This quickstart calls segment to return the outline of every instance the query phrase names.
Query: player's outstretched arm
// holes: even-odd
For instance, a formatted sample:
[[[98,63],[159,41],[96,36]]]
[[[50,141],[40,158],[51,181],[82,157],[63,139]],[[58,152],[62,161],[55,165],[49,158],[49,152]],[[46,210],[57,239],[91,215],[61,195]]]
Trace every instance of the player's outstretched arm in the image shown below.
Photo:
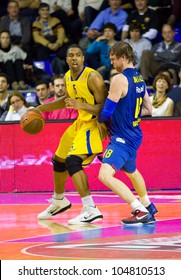
[[[65,108],[65,99],[68,97],[64,96],[62,97],[61,97],[48,103],[44,104],[42,104],[36,107],[39,111],[43,112],[47,112],[61,109]]]

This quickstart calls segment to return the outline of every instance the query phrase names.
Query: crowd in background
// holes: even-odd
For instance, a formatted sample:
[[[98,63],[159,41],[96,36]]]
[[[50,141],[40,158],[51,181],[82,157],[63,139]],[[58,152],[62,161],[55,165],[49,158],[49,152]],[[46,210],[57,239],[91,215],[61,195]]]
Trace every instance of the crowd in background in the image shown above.
[[[68,69],[66,62],[66,52],[68,47],[73,44],[79,44],[83,50],[85,58],[85,65],[98,71],[103,77],[108,88],[112,77],[117,74],[112,67],[109,57],[109,49],[117,42],[122,40],[128,43],[133,47],[135,55],[135,66],[141,73],[148,87],[153,108],[152,117],[181,116],[181,6],[178,0],[134,0],[130,1],[118,0],[42,0],[14,0],[6,1],[0,0],[0,121],[13,120],[19,120],[27,105],[26,94],[27,90],[36,92],[36,98],[29,106],[36,106],[44,102],[49,102],[66,93],[63,84],[63,76]],[[77,112],[68,110],[45,114],[44,119],[73,119],[77,117]],[[36,61],[47,61],[50,65],[52,73],[48,73],[44,70],[37,67]]]

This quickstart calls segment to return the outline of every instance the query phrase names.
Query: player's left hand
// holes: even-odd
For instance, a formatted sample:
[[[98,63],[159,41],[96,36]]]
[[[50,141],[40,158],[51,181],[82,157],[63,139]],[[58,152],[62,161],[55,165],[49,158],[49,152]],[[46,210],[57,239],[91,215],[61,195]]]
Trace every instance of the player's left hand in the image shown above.
[[[68,108],[79,110],[81,109],[81,103],[76,100],[77,99],[71,98],[66,98],[65,101],[65,107]]]

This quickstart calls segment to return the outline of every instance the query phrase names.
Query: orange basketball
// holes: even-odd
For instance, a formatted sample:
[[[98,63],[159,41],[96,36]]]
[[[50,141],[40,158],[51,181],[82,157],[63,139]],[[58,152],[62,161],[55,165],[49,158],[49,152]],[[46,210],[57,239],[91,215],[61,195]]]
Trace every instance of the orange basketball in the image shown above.
[[[44,119],[40,111],[39,113],[38,110],[34,109],[36,110],[31,109],[33,110],[29,110],[24,114],[22,116],[20,122],[21,127],[23,130],[25,132],[29,134],[36,134],[38,133],[43,129],[44,125]]]

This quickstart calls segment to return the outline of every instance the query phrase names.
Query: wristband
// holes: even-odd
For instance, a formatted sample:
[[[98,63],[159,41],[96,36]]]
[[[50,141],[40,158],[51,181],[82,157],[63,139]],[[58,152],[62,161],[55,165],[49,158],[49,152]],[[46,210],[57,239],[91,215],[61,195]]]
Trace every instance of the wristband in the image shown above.
[[[115,102],[107,98],[106,99],[106,100],[103,108],[98,118],[98,122],[107,122],[107,121],[112,115],[116,107],[117,103],[118,102]]]

